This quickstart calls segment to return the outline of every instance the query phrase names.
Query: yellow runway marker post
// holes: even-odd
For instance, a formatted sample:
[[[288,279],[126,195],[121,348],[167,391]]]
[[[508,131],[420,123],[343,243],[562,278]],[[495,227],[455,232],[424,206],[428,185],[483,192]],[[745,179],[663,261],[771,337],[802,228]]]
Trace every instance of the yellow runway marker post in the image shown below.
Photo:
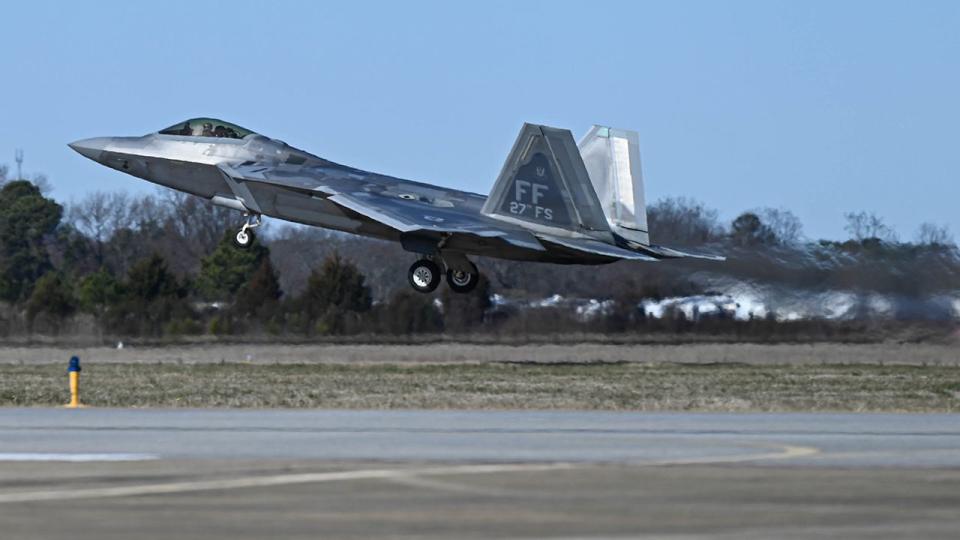
[[[83,405],[80,404],[79,387],[80,368],[79,357],[74,356],[69,360],[68,370],[69,384],[71,396],[70,403],[65,406],[69,408],[79,408]]]

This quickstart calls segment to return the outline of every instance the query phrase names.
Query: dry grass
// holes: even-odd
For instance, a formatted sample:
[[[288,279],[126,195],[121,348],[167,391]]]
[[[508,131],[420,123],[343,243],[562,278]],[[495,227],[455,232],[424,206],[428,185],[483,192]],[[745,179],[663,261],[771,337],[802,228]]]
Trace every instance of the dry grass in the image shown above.
[[[802,365],[788,366],[641,364],[387,364],[190,364],[87,364],[82,376],[83,400],[93,406],[140,407],[310,407],[338,408],[575,409],[720,411],[960,411],[960,367]],[[66,402],[66,377],[62,365],[0,365],[0,404],[8,406],[52,406]]]
[[[218,363],[293,364],[342,363],[354,365],[359,363],[416,364],[429,363],[448,364],[506,362],[554,364],[561,363],[592,363],[603,362],[703,364],[730,363],[769,365],[871,364],[876,365],[960,366],[960,344],[900,343],[843,344],[839,343],[789,344],[718,343],[671,345],[582,343],[504,345],[500,344],[471,344],[443,342],[427,344],[394,345],[376,344],[260,344],[254,343],[151,346],[128,346],[124,348],[44,346],[0,348],[0,364],[40,364],[53,363],[65,365],[70,355],[78,354],[85,363],[156,363],[193,364]]]

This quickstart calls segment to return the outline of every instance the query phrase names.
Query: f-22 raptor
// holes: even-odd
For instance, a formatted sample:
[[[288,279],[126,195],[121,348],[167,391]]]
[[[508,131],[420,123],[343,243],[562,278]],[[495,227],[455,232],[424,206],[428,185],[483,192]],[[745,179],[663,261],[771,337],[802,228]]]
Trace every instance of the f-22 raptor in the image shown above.
[[[621,260],[650,261],[667,258],[692,257],[722,260],[722,257],[692,254],[652,244],[648,233],[638,139],[634,131],[594,126],[577,145],[569,130],[525,123],[488,197],[343,166],[231,123],[209,118],[195,118],[141,137],[103,137],[80,140],[68,145],[80,154],[103,165],[167,187],[186,192],[242,212],[245,219],[234,240],[241,248],[251,245],[253,229],[260,225],[263,216],[399,242],[405,250],[418,255],[407,275],[413,289],[426,293],[435,290],[445,274],[448,285],[455,292],[469,292],[480,280],[477,268],[468,255],[565,264],[605,264]]]

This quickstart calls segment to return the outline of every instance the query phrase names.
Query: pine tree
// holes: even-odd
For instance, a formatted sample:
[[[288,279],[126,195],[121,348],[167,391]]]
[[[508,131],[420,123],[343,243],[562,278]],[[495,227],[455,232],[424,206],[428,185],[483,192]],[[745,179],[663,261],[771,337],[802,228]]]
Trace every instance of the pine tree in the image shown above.
[[[183,327],[186,322],[192,320],[193,314],[186,300],[186,288],[168,268],[166,261],[156,253],[132,266],[123,287],[123,292],[120,302],[107,313],[111,329],[123,334],[142,334],[161,335],[165,325],[177,321],[176,327]]]
[[[155,253],[149,257],[138,262],[130,269],[125,289],[127,298],[137,302],[148,303],[158,299],[183,297],[184,293],[181,285],[175,276],[169,270],[166,261],[159,255]]]
[[[37,280],[52,267],[44,243],[45,238],[54,232],[60,221],[63,211],[60,205],[42,195],[38,187],[28,181],[14,181],[4,184],[0,192],[0,298],[13,302],[24,300],[29,297]]]
[[[384,307],[383,305],[379,311],[380,328],[384,331],[391,334],[404,334],[437,333],[444,330],[444,319],[431,296],[407,290],[400,290],[393,295]]]
[[[322,333],[339,334],[359,326],[360,316],[370,310],[372,303],[370,288],[366,286],[364,277],[354,264],[341,258],[338,253],[327,258],[319,271],[314,270],[308,279],[307,288],[294,304],[303,330],[308,333],[316,331]]]
[[[38,279],[31,295],[26,304],[27,321],[32,326],[38,315],[43,314],[47,316],[57,332],[64,319],[74,313],[76,306],[76,301],[69,287],[57,272],[49,272]]]
[[[236,247],[232,239],[234,233],[226,233],[212,253],[201,260],[201,271],[197,279],[197,291],[205,298],[209,300],[229,300],[248,282],[261,265],[262,261],[269,256],[269,250],[255,239],[253,244],[247,248]]]
[[[282,293],[277,276],[269,257],[264,257],[259,266],[250,278],[240,289],[233,307],[235,313],[242,316],[251,316],[263,319],[268,319],[276,314],[279,299]]]
[[[114,304],[121,296],[120,286],[115,277],[103,267],[101,269],[82,278],[77,286],[77,297],[80,309],[101,318],[108,306]]]

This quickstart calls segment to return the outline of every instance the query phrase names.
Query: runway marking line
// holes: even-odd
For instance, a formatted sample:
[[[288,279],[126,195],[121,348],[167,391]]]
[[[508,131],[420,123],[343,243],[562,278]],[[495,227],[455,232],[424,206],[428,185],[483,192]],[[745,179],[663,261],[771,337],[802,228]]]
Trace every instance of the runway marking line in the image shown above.
[[[0,503],[29,502],[92,498],[99,498],[167,494],[199,491],[220,490],[353,480],[378,479],[389,479],[415,475],[482,474],[505,472],[525,472],[555,470],[571,468],[572,464],[562,463],[551,464],[501,464],[454,466],[404,469],[375,469],[246,477],[242,478],[200,481],[175,482],[171,483],[50,491],[0,494]]]
[[[632,465],[653,466],[708,464],[721,463],[739,463],[755,461],[780,460],[811,456],[822,453],[817,447],[769,444],[751,444],[753,447],[779,451],[773,451],[761,454],[735,455],[685,459],[654,461],[628,462]]]
[[[140,485],[11,493],[0,493],[0,504],[8,503],[54,501],[78,499],[123,497],[251,488],[355,480],[384,479],[401,479],[421,476],[486,474],[512,472],[535,472],[570,469],[591,465],[591,463],[578,463],[561,462],[557,463],[525,464],[483,464],[391,469],[368,469],[312,473],[304,473],[246,477],[229,479],[190,481]],[[819,452],[817,448],[778,445],[782,451],[759,454],[669,461],[627,462],[631,466],[658,466],[742,462],[790,458],[808,455]]]
[[[127,453],[53,453],[31,452],[9,452],[0,454],[0,462],[20,462],[27,461],[31,462],[42,461],[69,462],[116,462],[139,461],[158,460],[160,456],[153,454]]]

